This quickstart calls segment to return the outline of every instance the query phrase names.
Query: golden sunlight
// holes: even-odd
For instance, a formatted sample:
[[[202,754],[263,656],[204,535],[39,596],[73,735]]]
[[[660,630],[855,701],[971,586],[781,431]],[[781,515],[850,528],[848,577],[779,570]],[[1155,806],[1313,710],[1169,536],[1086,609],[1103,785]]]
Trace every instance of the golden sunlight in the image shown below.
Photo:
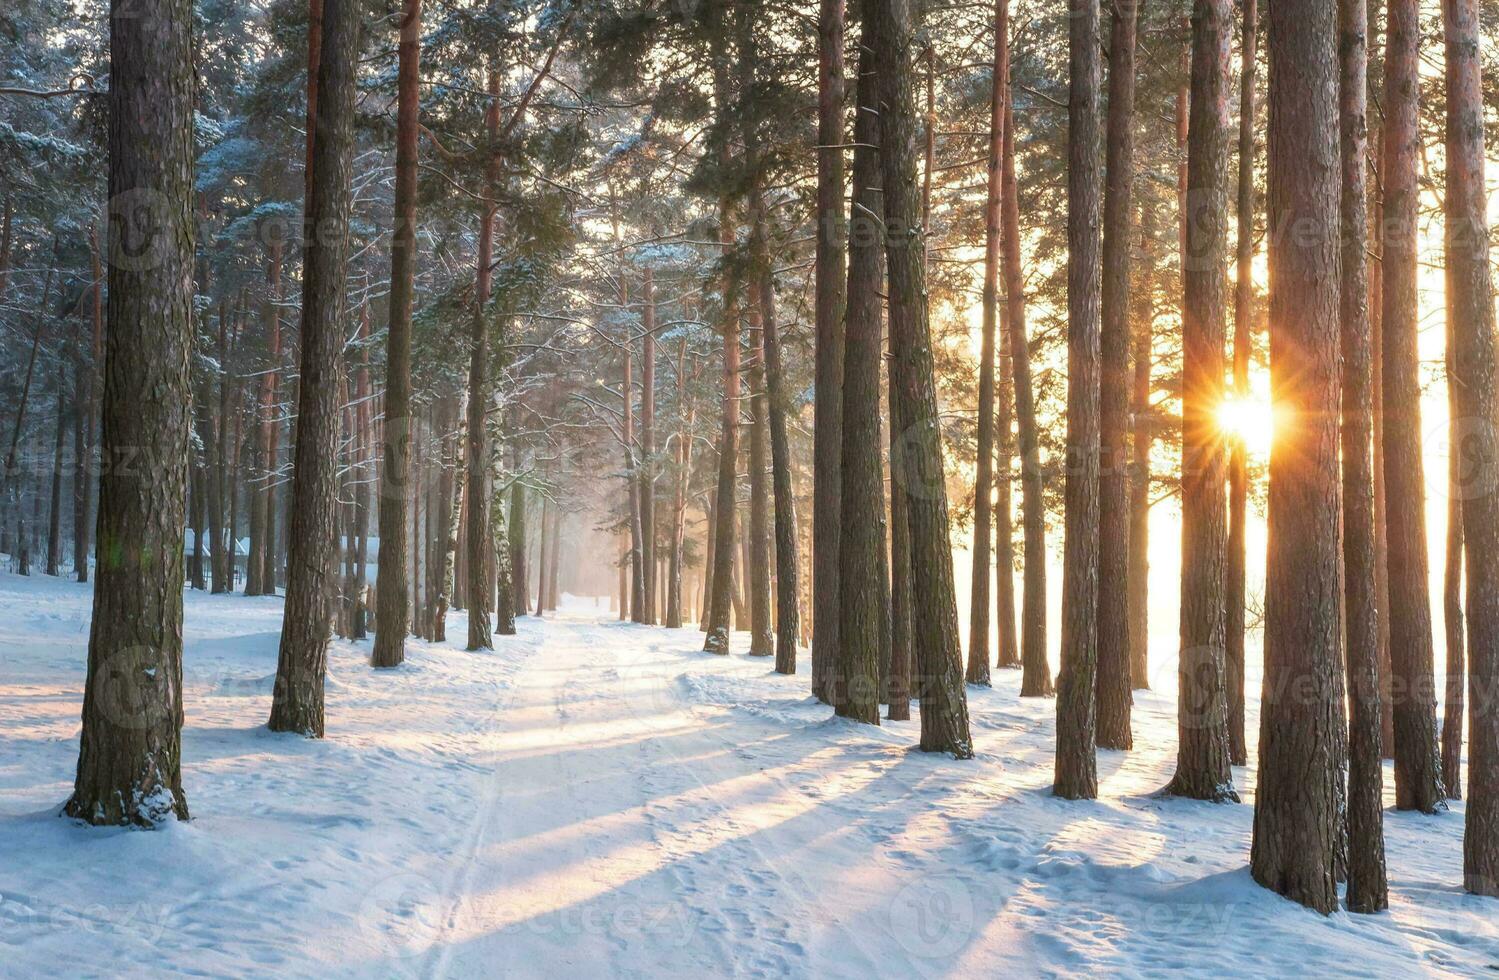
[[[1249,453],[1253,455],[1268,455],[1273,441],[1275,428],[1272,407],[1268,400],[1257,397],[1253,394],[1242,396],[1232,394],[1227,396],[1218,409],[1218,424],[1224,435],[1243,439]]]

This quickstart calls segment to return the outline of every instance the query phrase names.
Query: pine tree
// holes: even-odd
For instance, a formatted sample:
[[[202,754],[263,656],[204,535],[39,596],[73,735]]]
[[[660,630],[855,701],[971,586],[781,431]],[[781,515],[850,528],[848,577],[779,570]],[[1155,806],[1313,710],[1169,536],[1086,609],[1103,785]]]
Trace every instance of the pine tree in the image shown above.
[[[399,38],[395,210],[391,250],[391,269],[384,397],[384,437],[379,516],[380,544],[377,583],[377,628],[371,663],[377,667],[394,667],[403,662],[407,619],[404,527],[408,500],[411,377],[410,373],[413,278],[416,261],[417,188],[419,149],[421,0],[405,0]]]
[[[928,318],[925,267],[925,237],[916,178],[916,112],[912,90],[913,59],[917,22],[912,0],[870,0],[866,7],[865,31],[876,62],[887,68],[878,76],[881,160],[893,381],[892,425],[901,433],[902,459],[892,463],[894,479],[904,480],[909,531],[913,665],[921,709],[921,749],[969,759],[973,754],[964,686],[953,580],[950,533]]]
[[[1342,370],[1342,472],[1343,570],[1347,687],[1350,703],[1348,778],[1348,866],[1346,902],[1352,912],[1376,912],[1388,907],[1383,830],[1383,771],[1379,748],[1381,707],[1378,686],[1378,637],[1375,592],[1372,450],[1371,331],[1368,302],[1366,170],[1367,144],[1367,0],[1339,0],[1342,273],[1340,306]]]
[[[1499,683],[1499,446],[1496,442],[1495,420],[1499,417],[1499,368],[1496,364],[1494,312],[1484,176],[1484,123],[1479,12],[1475,0],[1444,0],[1447,114],[1446,127],[1447,186],[1445,200],[1458,390],[1462,417],[1470,421],[1462,449],[1470,465],[1463,488],[1467,605],[1470,648],[1470,708],[1469,791],[1464,834],[1464,888],[1475,895],[1499,896],[1499,710],[1492,695]]]
[[[1132,747],[1131,717],[1132,693],[1127,600],[1128,580],[1129,482],[1128,425],[1129,401],[1131,189],[1134,179],[1135,44],[1137,4],[1116,2],[1112,7],[1109,51],[1109,87],[1106,144],[1106,180],[1102,237],[1100,454],[1099,469],[1099,582],[1097,624],[1096,742],[1101,747],[1124,750]]]
[[[1226,707],[1224,612],[1226,501],[1225,445],[1217,414],[1223,399],[1226,297],[1227,103],[1231,17],[1229,0],[1196,0],[1192,21],[1191,90],[1188,147],[1188,183],[1183,313],[1182,564],[1178,714],[1178,768],[1168,788],[1174,794],[1215,801],[1237,800],[1230,767]]]
[[[1387,533],[1393,693],[1396,808],[1433,812],[1444,806],[1439,767],[1428,574],[1417,339],[1417,260],[1416,249],[1418,190],[1416,174],[1417,124],[1419,93],[1419,0],[1389,0],[1383,107],[1384,222],[1382,239],[1384,476],[1387,501]]]
[[[836,666],[826,693],[838,715],[878,725],[880,699],[883,623],[891,613],[884,585],[885,532],[880,401],[882,347],[881,300],[880,161],[881,131],[877,92],[880,72],[868,34],[869,0],[863,10],[866,33],[858,51],[851,208],[848,220],[846,314],[842,333],[841,410],[841,527],[836,538],[840,548],[837,575],[839,589]]]
[[[1100,21],[1098,0],[1069,0],[1069,130],[1067,181],[1068,203],[1068,338],[1067,451],[1061,664],[1057,696],[1057,739],[1054,794],[1067,799],[1093,799],[1097,794],[1095,739],[1095,699],[1098,591],[1100,352],[1101,259],[1099,190],[1101,178],[1098,156],[1100,132]]]
[[[330,625],[337,488],[336,464],[339,411],[337,402],[343,335],[344,292],[348,264],[354,130],[355,73],[359,54],[360,10],[351,0],[323,0],[321,57],[317,71],[317,125],[313,143],[307,205],[309,227],[317,231],[304,246],[300,368],[286,601],[269,728],[321,738],[325,732],[323,690]]]
[[[192,10],[187,0],[114,1],[110,13],[109,148],[110,252],[108,302],[110,328],[105,339],[100,450],[105,463],[138,451],[154,462],[151,467],[102,466],[97,525],[101,546],[95,586],[79,756],[74,788],[63,813],[93,824],[153,826],[172,816],[189,817],[181,782],[183,542],[189,445],[194,243],[192,210],[193,130]],[[159,396],[141,399],[144,390]]]
[[[1303,234],[1270,236],[1270,331],[1272,383],[1281,447],[1270,463],[1268,571],[1265,598],[1265,669],[1250,873],[1259,884],[1325,914],[1337,908],[1334,862],[1338,819],[1333,758],[1335,697],[1333,674],[1339,669],[1338,468],[1337,458],[1339,170],[1336,12],[1331,5],[1268,5],[1269,99],[1268,214],[1270,228],[1300,228]]]

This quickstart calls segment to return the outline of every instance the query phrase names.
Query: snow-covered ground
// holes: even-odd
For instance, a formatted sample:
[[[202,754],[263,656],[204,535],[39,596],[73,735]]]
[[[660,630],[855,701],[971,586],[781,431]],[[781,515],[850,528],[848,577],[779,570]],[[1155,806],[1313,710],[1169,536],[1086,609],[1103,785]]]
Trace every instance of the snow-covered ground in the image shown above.
[[[184,778],[193,820],[154,832],[89,829],[56,816],[72,784],[84,677],[89,591],[73,583],[0,574],[0,974],[7,976],[719,976],[1158,975],[1164,972],[1383,975],[1415,971],[1492,976],[1499,967],[1499,903],[1460,892],[1462,804],[1440,817],[1387,813],[1393,910],[1380,916],[1317,916],[1254,886],[1246,873],[1252,809],[1154,798],[1174,766],[1175,712],[1166,694],[1139,699],[1134,753],[1100,753],[1101,800],[1069,804],[1049,797],[1054,703],[1018,699],[1018,675],[999,672],[994,691],[969,691],[979,758],[967,763],[913,752],[915,722],[871,728],[833,719],[805,695],[805,679],[774,676],[767,660],[699,654],[700,633],[621,625],[590,601],[572,600],[558,619],[528,619],[492,653],[462,652],[463,615],[451,617],[449,645],[411,644],[406,667],[377,673],[366,666],[368,646],[336,642],[331,656],[326,741],[274,735],[264,730],[276,653],[280,600],[187,596]],[[1247,804],[1254,790],[1252,769],[1235,772]]]

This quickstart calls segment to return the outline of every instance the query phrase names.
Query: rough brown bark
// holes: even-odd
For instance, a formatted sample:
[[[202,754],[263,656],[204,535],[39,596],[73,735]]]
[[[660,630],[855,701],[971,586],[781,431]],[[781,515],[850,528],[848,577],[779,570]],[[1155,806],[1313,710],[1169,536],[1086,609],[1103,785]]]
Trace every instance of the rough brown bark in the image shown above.
[[[1182,566],[1178,715],[1179,745],[1177,770],[1168,788],[1173,794],[1214,801],[1237,800],[1230,766],[1226,710],[1224,595],[1226,504],[1225,442],[1217,413],[1224,397],[1224,359],[1226,299],[1226,235],[1229,60],[1231,13],[1229,0],[1196,0],[1192,22],[1192,58],[1188,153],[1188,205],[1183,307]]]
[[[1249,367],[1253,341],[1254,172],[1255,154],[1254,123],[1256,100],[1256,69],[1258,22],[1258,0],[1243,0],[1241,43],[1237,196],[1236,272],[1234,297],[1232,374],[1234,396],[1242,400],[1249,396]],[[1227,671],[1227,716],[1230,758],[1233,765],[1247,764],[1245,705],[1245,625],[1248,492],[1247,449],[1243,435],[1230,436],[1228,558],[1225,582],[1225,651]]]
[[[191,212],[193,152],[192,10],[187,0],[115,1],[110,8],[109,191],[111,222],[108,305],[110,325],[104,358],[101,449],[105,462],[145,457],[151,466],[102,466],[97,530],[102,541],[92,615],[80,748],[74,789],[63,813],[96,824],[154,825],[172,816],[188,818],[180,771],[184,498],[188,469],[194,224]]]
[[[489,555],[491,547],[490,505],[486,413],[490,401],[488,371],[489,351],[486,306],[490,298],[493,238],[500,164],[496,140],[500,123],[500,70],[492,64],[488,72],[488,103],[486,113],[486,127],[490,142],[485,179],[486,197],[480,217],[474,308],[469,341],[470,353],[466,458],[467,541],[467,572],[466,595],[469,627],[466,648],[470,650],[493,648],[490,618]]]
[[[739,284],[731,267],[726,263],[721,283],[723,308],[720,326],[723,344],[721,429],[718,447],[719,460],[715,501],[715,529],[712,553],[712,581],[704,651],[725,656],[729,651],[730,618],[734,602],[735,533],[740,383],[740,335],[738,301]],[[732,249],[735,239],[733,218],[728,196],[722,196],[718,207],[719,241],[722,252],[726,254]],[[719,114],[726,113],[728,87],[723,52],[719,49],[714,60],[715,103]],[[723,162],[727,163],[728,149],[725,145]]]
[[[1383,258],[1382,254],[1383,200],[1383,165],[1379,140],[1373,144],[1374,197],[1371,208],[1369,244],[1376,251],[1369,270],[1369,313],[1371,325],[1371,379],[1373,410],[1373,442],[1375,545],[1375,600],[1378,623],[1380,700],[1382,705],[1380,746],[1382,759],[1392,759],[1394,750],[1389,605],[1387,511],[1384,470],[1383,399]]]
[[[1339,223],[1336,13],[1333,5],[1270,4],[1268,9],[1269,93],[1268,217],[1271,229],[1301,229],[1301,233],[1269,236],[1272,393],[1277,408],[1279,450],[1271,457],[1268,505],[1271,534],[1267,559],[1264,685],[1250,873],[1259,884],[1325,914],[1337,907],[1334,866],[1337,832],[1334,753],[1336,700],[1333,673],[1339,669],[1338,468],[1338,405]]]
[[[75,509],[74,536],[74,559],[77,582],[86,583],[89,578],[88,556],[91,526],[91,494],[95,441],[98,428],[99,401],[97,379],[102,361],[104,314],[103,284],[104,280],[97,228],[91,224],[89,230],[91,273],[93,280],[91,292],[92,345],[88,362],[79,366],[78,392],[75,401],[77,431],[74,482]]]
[[[1098,585],[1100,366],[1100,160],[1100,21],[1098,0],[1069,0],[1068,289],[1067,455],[1061,657],[1057,704],[1057,740],[1053,794],[1068,799],[1093,799],[1097,794],[1094,687],[1096,677]]]
[[[1022,493],[1023,565],[1021,626],[1022,696],[1050,696],[1055,692],[1047,655],[1047,607],[1044,479],[1026,323],[1024,280],[1021,264],[1018,188],[1015,163],[1012,86],[1007,83],[1003,159],[1003,215],[1002,246],[1007,310],[1004,322],[1013,375]]]
[[[642,377],[640,441],[640,456],[638,472],[641,531],[641,563],[645,573],[643,581],[643,621],[652,624],[657,622],[656,544],[654,476],[657,469],[655,459],[655,398],[656,318],[653,271],[648,265],[642,272]]]
[[[1105,195],[1103,218],[1101,315],[1101,390],[1100,401],[1098,659],[1096,688],[1096,743],[1100,748],[1131,749],[1132,674],[1128,625],[1129,440],[1128,435],[1130,374],[1131,200],[1134,165],[1135,42],[1137,7],[1135,3],[1115,3],[1111,13]]]
[[[411,478],[411,325],[412,279],[417,261],[417,168],[421,102],[421,0],[405,0],[400,25],[400,44],[396,73],[396,208],[390,244],[390,317],[385,338],[385,420],[379,498],[379,566],[375,581],[375,646],[369,660],[376,667],[395,667],[406,658],[406,508]]]
[[[352,0],[324,0],[322,50],[318,73],[317,131],[313,149],[313,174],[307,208],[309,227],[319,230],[304,246],[299,391],[285,609],[269,728],[316,737],[324,736],[323,691],[331,610],[337,486],[336,467],[339,410],[338,397],[351,199],[355,77],[359,48],[360,10]]]
[[[1465,631],[1462,589],[1464,527],[1462,517],[1462,493],[1464,461],[1461,454],[1452,450],[1462,444],[1465,426],[1460,395],[1457,391],[1455,361],[1453,262],[1447,261],[1446,321],[1446,348],[1445,365],[1449,413],[1447,485],[1447,533],[1445,542],[1442,599],[1445,636],[1444,665],[1445,691],[1440,736],[1441,773],[1444,790],[1448,799],[1462,799],[1461,757],[1463,738],[1465,667],[1464,661]]]
[[[1131,395],[1131,411],[1133,418],[1132,459],[1130,479],[1130,512],[1127,605],[1132,687],[1137,690],[1149,689],[1148,599],[1149,595],[1149,539],[1151,498],[1151,451],[1156,435],[1151,401],[1153,328],[1155,308],[1154,209],[1141,209],[1141,279],[1132,288],[1135,303]]]
[[[1469,800],[1466,808],[1464,847],[1464,888],[1475,894],[1499,897],[1499,707],[1495,700],[1499,685],[1499,443],[1494,426],[1499,413],[1499,387],[1484,170],[1484,120],[1478,4],[1473,0],[1444,0],[1447,101],[1446,148],[1447,167],[1446,220],[1460,413],[1465,420],[1463,504],[1466,592],[1470,654]]]
[[[839,715],[872,724],[879,724],[883,625],[892,612],[884,584],[885,525],[880,401],[882,349],[880,139],[877,90],[879,73],[867,36],[859,49],[851,208],[848,225],[846,314],[842,331],[842,396],[841,527],[835,539],[840,547],[837,577],[840,589],[835,634],[838,638],[837,661],[826,695]]]
[[[63,363],[60,358],[55,371],[55,409],[54,440],[49,509],[46,574],[57,578],[61,573],[62,538],[61,533],[62,489],[66,424],[65,390]]]
[[[754,298],[760,310],[762,324],[766,395],[769,428],[775,544],[775,633],[776,673],[795,674],[800,620],[799,601],[800,583],[798,535],[788,424],[788,394],[786,390],[784,361],[763,199],[759,204],[757,231],[760,248]]]
[[[765,384],[763,330],[760,310],[751,297],[747,309],[751,339],[750,393],[751,422],[749,454],[750,487],[748,543],[748,575],[750,594],[751,637],[749,653],[753,656],[768,656],[774,653],[771,619],[771,524],[769,490],[769,421]]]
[[[969,684],[989,685],[989,604],[993,537],[992,526],[994,477],[996,340],[998,322],[999,238],[1000,234],[1005,80],[1008,73],[1008,0],[995,2],[994,35],[994,60],[990,93],[990,119],[986,181],[984,270],[982,284],[982,315],[976,438],[977,446],[971,579],[969,651],[965,678]],[[1001,576],[1010,571],[1002,566],[997,570]]]
[[[687,372],[687,341],[684,337],[679,343],[676,370],[679,393],[680,425],[676,434],[674,496],[670,559],[668,574],[668,599],[664,625],[670,628],[681,628],[690,614],[690,596],[684,597],[683,572],[683,551],[685,538],[687,495],[690,468],[692,463],[692,440],[696,411],[696,405],[689,383],[697,380],[697,363],[690,379]],[[684,598],[689,605],[684,610]]]
[[[1442,807],[1433,667],[1420,403],[1416,245],[1419,191],[1416,174],[1417,123],[1419,92],[1419,0],[1389,0],[1385,68],[1383,155],[1385,168],[1383,242],[1383,424],[1385,443],[1384,475],[1387,500],[1387,533],[1397,808],[1433,812]]]
[[[1339,0],[1342,273],[1340,305],[1342,369],[1342,482],[1344,633],[1347,685],[1350,703],[1347,810],[1348,843],[1346,904],[1354,912],[1376,912],[1388,907],[1383,830],[1383,769],[1380,757],[1380,699],[1378,687],[1378,638],[1375,584],[1372,448],[1371,331],[1368,301],[1367,214],[1365,171],[1367,152],[1367,0]]]
[[[527,552],[526,491],[517,454],[516,465],[516,477],[511,489],[510,502],[510,516],[507,526],[510,542],[511,564],[511,586],[514,599],[514,617],[522,617],[528,613],[529,582],[526,558]]]
[[[916,177],[916,112],[912,91],[912,70],[917,21],[912,0],[872,0],[865,9],[875,60],[889,69],[879,75],[882,179],[894,391],[893,424],[899,433],[900,460],[892,464],[893,479],[905,480],[907,519],[909,529],[913,664],[921,708],[921,751],[950,753],[956,758],[971,758],[973,753],[964,686],[953,580],[949,519],[927,304],[924,229]]]
[[[844,158],[844,0],[820,0],[818,30],[818,137],[816,206],[817,234],[815,270],[815,332],[813,570],[812,694],[827,702],[826,688],[840,649],[838,630],[840,611],[838,582],[840,553],[842,416],[844,361],[843,321],[845,298]]]

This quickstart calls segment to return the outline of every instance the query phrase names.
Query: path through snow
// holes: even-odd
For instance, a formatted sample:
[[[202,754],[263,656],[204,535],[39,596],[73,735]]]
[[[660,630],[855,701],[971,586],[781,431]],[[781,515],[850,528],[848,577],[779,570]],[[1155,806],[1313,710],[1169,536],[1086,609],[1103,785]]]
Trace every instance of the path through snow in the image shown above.
[[[769,660],[700,654],[700,633],[619,624],[590,602],[574,601],[559,619],[528,620],[492,654],[414,641],[407,666],[385,673],[367,668],[368,644],[333,644],[326,741],[272,735],[263,728],[275,662],[278,600],[188,595],[184,780],[194,820],[153,833],[87,829],[54,816],[72,782],[87,635],[88,590],[65,582],[0,575],[0,580],[0,974],[258,976],[869,976],[1151,974],[1172,970],[1376,975],[1414,969],[1474,975],[1499,969],[1499,904],[1460,893],[1461,806],[1437,818],[1388,813],[1393,911],[1377,917],[1315,916],[1252,885],[1246,870],[1252,808],[1156,799],[1175,758],[1174,704],[1161,694],[1140,698],[1135,753],[1100,753],[1101,801],[1067,804],[1049,797],[1054,703],[1018,699],[1018,675],[1000,671],[993,691],[970,690],[979,758],[967,764],[914,752],[915,723],[872,728],[833,719],[805,695],[805,679],[774,676]],[[1236,770],[1250,802],[1253,770]],[[449,635],[466,636],[462,615],[453,616]]]

